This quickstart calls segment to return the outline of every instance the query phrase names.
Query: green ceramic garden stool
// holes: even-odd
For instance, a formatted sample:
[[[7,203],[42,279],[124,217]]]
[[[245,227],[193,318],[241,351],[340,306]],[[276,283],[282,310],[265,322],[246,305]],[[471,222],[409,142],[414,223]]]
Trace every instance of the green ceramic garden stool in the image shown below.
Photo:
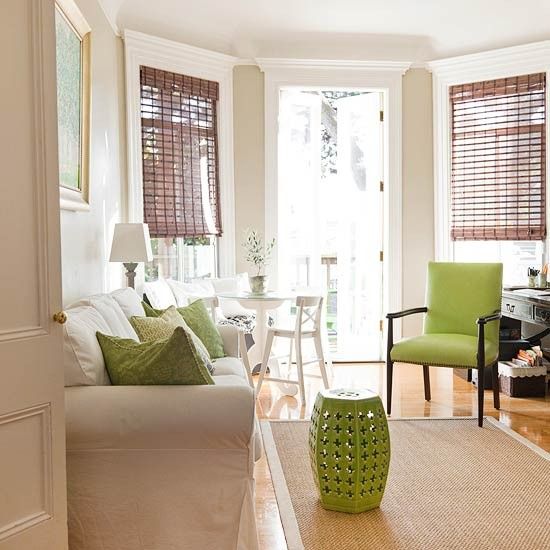
[[[379,396],[368,390],[356,390],[332,389],[319,392],[312,413],[309,436],[310,459],[314,477],[320,496],[321,503],[324,509],[353,513],[359,513],[379,506],[383,497],[390,461],[390,441],[387,421],[384,409]]]

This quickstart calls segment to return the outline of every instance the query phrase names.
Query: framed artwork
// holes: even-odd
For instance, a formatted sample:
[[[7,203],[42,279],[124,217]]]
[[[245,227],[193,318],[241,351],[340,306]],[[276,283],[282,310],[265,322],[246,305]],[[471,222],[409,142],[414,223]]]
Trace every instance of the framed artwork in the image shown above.
[[[55,11],[57,88],[58,137],[60,203],[61,209],[74,210],[89,210],[89,168],[90,134],[91,84],[90,64],[91,58],[91,29],[73,0],[56,0]]]

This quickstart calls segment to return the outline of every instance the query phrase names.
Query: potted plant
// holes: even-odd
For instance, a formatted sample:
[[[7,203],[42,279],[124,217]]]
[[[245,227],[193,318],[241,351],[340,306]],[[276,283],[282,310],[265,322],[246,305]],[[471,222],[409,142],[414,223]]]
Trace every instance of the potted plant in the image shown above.
[[[265,245],[262,238],[256,230],[246,230],[246,237],[243,246],[246,251],[246,261],[254,266],[257,271],[256,275],[249,277],[251,290],[253,294],[265,294],[267,287],[267,277],[265,274],[265,268],[269,263],[275,244],[275,238]]]

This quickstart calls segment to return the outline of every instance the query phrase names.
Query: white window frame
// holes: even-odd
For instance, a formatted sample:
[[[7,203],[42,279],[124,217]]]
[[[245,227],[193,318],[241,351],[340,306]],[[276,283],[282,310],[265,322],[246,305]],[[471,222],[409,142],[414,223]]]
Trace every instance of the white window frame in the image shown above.
[[[383,270],[384,290],[383,302],[385,311],[397,311],[402,309],[402,76],[411,67],[411,62],[383,61],[309,60],[295,59],[259,58],[255,60],[265,76],[265,235],[276,235],[278,222],[278,123],[280,90],[285,87],[324,88],[330,89],[347,88],[378,91],[384,92],[384,115],[387,125],[385,149],[388,153],[386,170],[387,178],[384,195],[384,266]],[[277,248],[270,268],[275,282],[277,270]],[[395,323],[395,336],[398,340],[401,335],[401,323]]]
[[[140,66],[146,66],[203,79],[219,82],[218,121],[218,146],[220,205],[223,235],[217,239],[218,276],[229,276],[235,274],[235,221],[233,129],[233,68],[238,62],[238,58],[130,30],[124,30],[126,77],[127,140],[128,172],[127,219],[131,222],[143,222],[143,188],[140,97]]]
[[[550,144],[548,133],[550,117],[550,88],[549,84],[550,62],[550,40],[535,43],[505,48],[429,62],[427,66],[432,72],[433,93],[434,183],[434,217],[435,259],[439,261],[450,261],[454,260],[453,244],[450,238],[450,211],[451,137],[449,103],[449,88],[455,85],[535,73],[545,72],[547,80],[546,95],[546,176],[546,200],[549,200],[550,178],[548,171]],[[547,261],[549,241],[547,236],[544,246],[543,262]],[[546,226],[550,229],[550,211],[546,208]]]

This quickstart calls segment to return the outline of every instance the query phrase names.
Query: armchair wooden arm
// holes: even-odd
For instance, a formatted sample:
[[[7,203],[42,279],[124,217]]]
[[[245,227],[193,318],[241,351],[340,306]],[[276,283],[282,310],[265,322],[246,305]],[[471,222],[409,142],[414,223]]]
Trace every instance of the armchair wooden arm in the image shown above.
[[[490,322],[501,319],[502,315],[500,310],[498,310],[492,313],[492,314],[480,317],[475,322],[479,325],[484,325]]]
[[[400,318],[414,314],[421,313],[425,313],[429,310],[428,309],[427,307],[417,307],[419,308],[414,308],[406,310],[400,311],[402,312],[389,313],[385,316],[389,320]]]

